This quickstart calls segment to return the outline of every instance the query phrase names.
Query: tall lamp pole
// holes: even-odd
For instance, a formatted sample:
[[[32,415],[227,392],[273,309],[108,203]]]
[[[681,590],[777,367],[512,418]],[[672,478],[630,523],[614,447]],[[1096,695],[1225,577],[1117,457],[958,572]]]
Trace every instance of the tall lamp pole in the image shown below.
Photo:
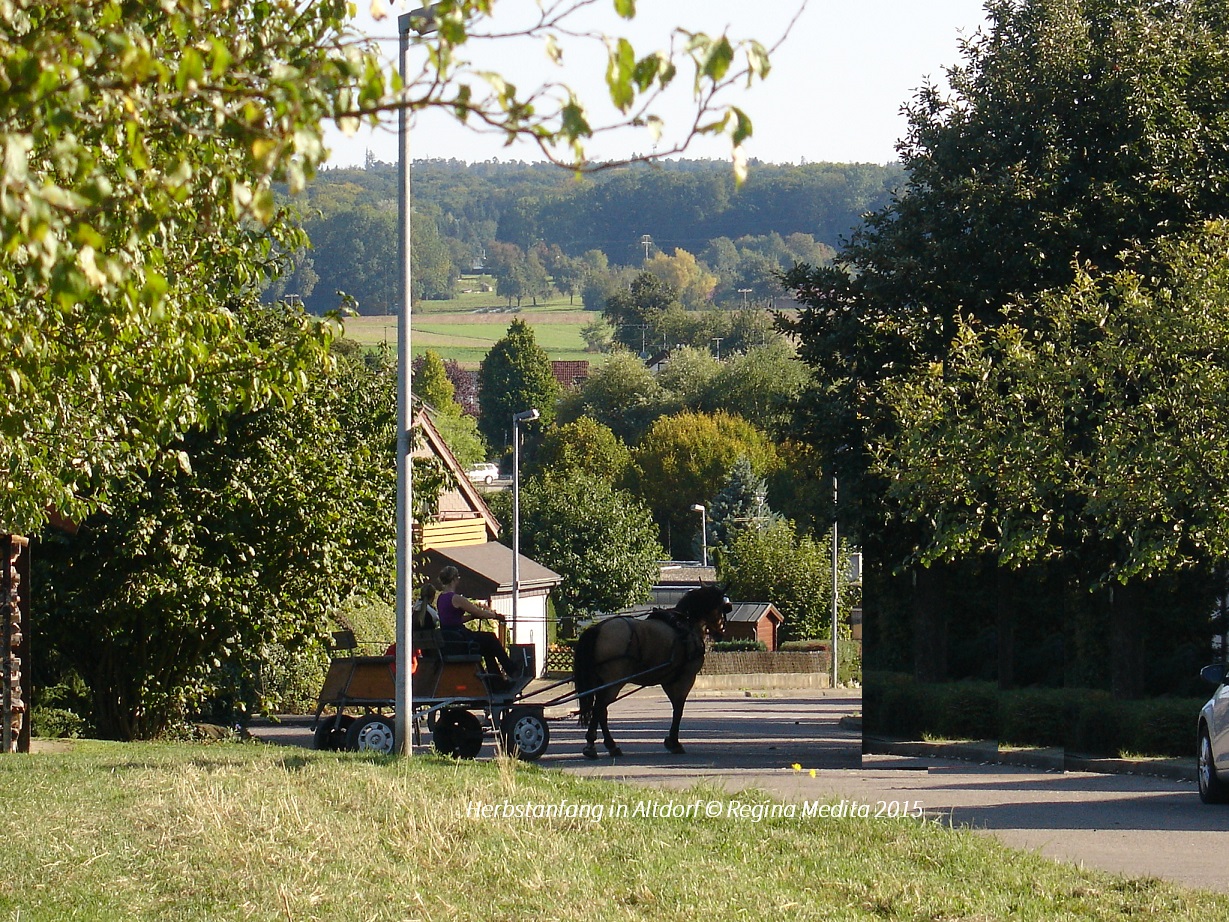
[[[517,632],[519,601],[520,516],[519,501],[520,465],[520,423],[540,419],[540,413],[537,408],[512,414],[513,430],[513,524],[512,589],[512,632],[511,643],[517,643]]]
[[[831,670],[831,687],[835,689],[838,682],[838,629],[839,607],[839,562],[837,512],[838,496],[838,479],[834,474],[833,483],[834,518],[832,529],[832,591]]]
[[[701,521],[702,543],[702,566],[707,567],[708,565],[706,522],[706,507],[702,504],[695,504],[690,508],[694,511],[700,513]]]
[[[412,627],[409,615],[412,590],[412,538],[411,432],[412,424],[411,389],[411,286],[409,113],[403,102],[398,119],[399,157],[399,232],[400,302],[398,314],[397,409],[396,469],[397,479],[396,524],[396,594],[395,607],[397,647],[396,664],[394,744],[398,754],[409,755],[411,751],[412,679],[411,675]],[[434,7],[412,11],[399,16],[399,72],[403,87],[408,83],[408,54],[411,32],[421,35],[435,32]]]

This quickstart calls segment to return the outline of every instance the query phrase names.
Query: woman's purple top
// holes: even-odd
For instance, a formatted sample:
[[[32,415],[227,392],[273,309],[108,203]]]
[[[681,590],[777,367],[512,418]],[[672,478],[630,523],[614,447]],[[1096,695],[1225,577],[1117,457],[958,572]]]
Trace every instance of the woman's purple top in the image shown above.
[[[441,629],[458,628],[463,626],[464,611],[453,605],[453,597],[456,593],[450,591],[437,596],[436,605]]]

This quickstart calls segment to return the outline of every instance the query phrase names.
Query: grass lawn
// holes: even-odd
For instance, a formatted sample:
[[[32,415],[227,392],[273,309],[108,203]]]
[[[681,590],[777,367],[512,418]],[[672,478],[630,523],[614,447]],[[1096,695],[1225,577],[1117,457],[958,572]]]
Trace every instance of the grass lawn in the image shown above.
[[[0,785],[6,796],[4,849],[0,851],[0,910],[12,919],[508,920],[813,920],[1201,920],[1229,917],[1229,897],[1195,892],[1154,880],[1133,880],[1067,866],[1010,850],[988,839],[911,819],[752,818],[770,802],[749,793],[730,798],[708,790],[664,792],[578,778],[506,761],[455,763],[431,757],[394,760],[351,754],[319,753],[258,744],[111,744],[85,741],[62,752],[0,758]],[[533,818],[493,814],[544,811],[549,805],[560,815]],[[698,801],[700,815],[651,815],[685,810]]]

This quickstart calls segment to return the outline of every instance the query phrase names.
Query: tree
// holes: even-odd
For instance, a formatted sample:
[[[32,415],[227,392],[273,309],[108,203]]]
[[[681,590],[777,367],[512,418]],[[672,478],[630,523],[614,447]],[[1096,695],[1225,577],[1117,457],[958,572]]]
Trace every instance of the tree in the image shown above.
[[[596,315],[581,329],[581,336],[585,344],[585,351],[595,353],[605,353],[610,351],[613,343],[613,329],[605,318],[600,315]]]
[[[232,414],[221,428],[192,430],[173,446],[185,460],[183,469],[154,471],[129,479],[109,510],[89,516],[75,536],[48,531],[37,559],[41,591],[37,594],[39,647],[83,678],[92,692],[95,730],[107,739],[147,738],[223,696],[242,710],[258,707],[259,647],[274,642],[296,650],[317,636],[325,617],[350,595],[382,587],[392,560],[392,535],[385,523],[393,517],[395,478],[387,459],[394,439],[394,380],[388,368],[373,368],[359,358],[342,358],[334,375],[318,370],[293,405]],[[443,473],[434,468],[415,492],[420,517],[431,512]],[[247,314],[248,329],[258,340],[277,331],[266,310]],[[276,318],[293,324],[292,314]]]
[[[536,342],[532,329],[523,320],[512,320],[505,336],[492,347],[479,368],[478,379],[481,407],[479,428],[491,446],[507,446],[511,444],[512,414],[537,408],[541,414],[541,426],[547,426],[554,420],[556,401],[560,394],[560,387],[554,376],[549,356]]]
[[[783,518],[766,504],[767,488],[765,479],[755,474],[748,459],[741,456],[734,464],[724,485],[713,499],[707,513],[707,544],[714,559],[720,560],[730,549],[737,536],[747,529],[761,529],[779,521]]]
[[[663,412],[661,388],[653,374],[638,357],[620,350],[612,354],[605,364],[594,370],[581,388],[577,415],[587,415],[611,430],[627,444],[636,442],[654,419]]]
[[[793,349],[783,340],[778,339],[765,345],[757,345],[727,361],[709,381],[701,406],[709,410],[723,409],[758,423],[763,429],[777,436],[783,435],[788,428],[795,403],[803,391],[809,377],[808,369],[798,359]]]
[[[581,474],[614,484],[620,481],[632,461],[630,451],[612,430],[586,415],[574,421],[549,429],[543,434],[538,463],[542,470],[554,476],[567,477],[576,474]]]
[[[642,354],[646,348],[646,344],[653,342],[656,318],[677,302],[677,290],[651,273],[641,272],[631,283],[627,290],[618,290],[608,298],[602,312],[614,328],[616,340],[630,351]]]
[[[634,467],[631,476],[632,490],[648,504],[673,550],[682,550],[689,547],[695,516],[690,507],[697,503],[708,503],[721,489],[739,458],[747,458],[754,474],[762,476],[780,465],[774,447],[765,435],[750,422],[723,412],[708,414],[685,412],[655,421],[633,452]]]
[[[718,563],[719,578],[726,583],[730,594],[743,599],[772,602],[782,613],[784,632],[789,639],[826,639],[831,636],[832,612],[832,561],[831,538],[818,540],[797,533],[792,523],[783,519],[759,528],[745,529],[736,536],[728,552],[720,557]],[[842,620],[847,619],[853,595],[842,591],[838,614]],[[839,568],[840,572],[848,572],[847,557]]]
[[[415,361],[412,380],[414,394],[431,409],[433,422],[459,462],[463,465],[468,466],[484,460],[487,454],[486,445],[478,429],[476,419],[466,414],[454,399],[455,387],[440,356],[433,350],[427,350],[420,359]]]
[[[0,9],[0,115],[4,186],[0,218],[6,270],[0,274],[0,337],[7,345],[3,378],[11,393],[0,411],[0,435],[13,473],[0,510],[4,530],[36,532],[52,508],[81,519],[105,503],[110,483],[165,457],[165,448],[193,427],[292,393],[307,366],[324,361],[329,329],[305,321],[295,336],[262,354],[238,338],[231,297],[261,287],[279,268],[306,241],[274,202],[272,183],[282,181],[298,194],[323,158],[322,123],[331,118],[347,129],[394,109],[440,108],[509,136],[529,136],[553,159],[583,166],[585,141],[598,129],[576,94],[562,83],[519,90],[466,54],[487,29],[500,33],[492,0],[449,0],[434,7],[437,30],[410,38],[427,49],[422,69],[403,85],[345,25],[349,6],[340,0],[306,4],[180,0],[149,6],[114,2],[53,4],[15,0]],[[664,125],[652,103],[689,61],[698,118],[657,150],[663,157],[697,134],[725,134],[734,142],[739,173],[745,169],[738,147],[751,131],[744,112],[721,105],[721,89],[767,73],[768,57],[762,44],[696,34],[670,51],[639,55],[626,38],[592,36],[606,52],[601,63],[617,114],[611,121],[656,132]],[[557,59],[573,15],[590,4],[575,2],[546,9],[520,33]],[[613,8],[626,20],[634,15],[634,3],[616,0]]]
[[[705,396],[713,380],[723,368],[709,349],[703,348],[682,347],[672,351],[666,365],[657,375],[658,382],[668,394],[672,411],[705,409]]]
[[[659,252],[644,263],[644,271],[651,273],[677,293],[679,301],[686,307],[693,310],[708,306],[718,279],[696,260],[695,256],[683,249],[677,247],[671,257]]]
[[[806,306],[790,328],[817,377],[796,422],[801,438],[821,446],[857,503],[854,527],[885,542],[868,556],[910,569],[918,584],[900,587],[916,602],[912,632],[920,644],[945,637],[945,580],[959,565],[976,566],[971,548],[994,545],[1003,562],[1046,557],[1041,547],[1024,553],[1031,527],[1045,549],[1058,523],[1040,524],[1032,499],[1012,511],[1016,547],[991,532],[961,548],[956,532],[968,539],[966,497],[934,505],[917,493],[871,469],[874,457],[919,459],[912,425],[935,407],[930,401],[911,409],[905,396],[929,375],[953,386],[941,428],[986,427],[975,446],[1004,435],[1006,418],[954,419],[970,405],[1009,413],[1018,452],[1041,451],[1041,444],[1027,445],[1029,431],[1071,408],[987,400],[981,385],[963,376],[979,350],[986,348],[988,380],[1007,381],[1022,370],[1013,364],[1053,321],[1045,307],[1055,297],[1071,306],[1087,301],[1090,279],[1111,278],[1161,235],[1180,233],[1224,213],[1229,144],[1219,112],[1226,103],[1225,15],[1221,5],[1194,0],[1154,3],[1137,0],[1036,0],[988,4],[990,28],[965,44],[965,64],[950,71],[951,99],[927,86],[908,109],[910,132],[900,148],[909,179],[905,192],[854,235],[834,271],[808,268],[791,272],[788,282]],[[1077,424],[1037,458],[1039,473],[995,474],[1007,496],[1027,497],[1030,481],[1046,472],[1084,456],[1083,442],[1103,435]],[[1064,582],[1084,593],[1098,585],[1106,565],[1102,554],[1075,553],[1071,546],[1061,556]],[[1073,497],[1076,508],[1062,504],[1061,527],[1068,532],[1099,533],[1099,517]],[[914,668],[942,670],[942,650],[920,651]],[[997,328],[1024,341],[988,347]],[[1141,346],[1126,328],[1118,347],[1129,354]],[[991,564],[981,577],[989,586],[1006,577]],[[1150,438],[1140,444],[1165,455],[1174,449]],[[1025,583],[1035,589],[1043,575],[1025,571]],[[1116,604],[1131,596],[1130,585],[1115,593]],[[1080,407],[1067,422],[1088,419]],[[993,366],[1005,361],[1004,379]],[[952,472],[934,471],[937,482]]]
[[[1100,277],[1083,270],[1071,286],[1042,296],[995,329],[961,325],[943,374],[931,370],[892,387],[887,397],[902,423],[902,434],[881,450],[878,469],[892,484],[889,495],[913,519],[927,522],[928,542],[918,550],[928,561],[987,555],[1002,566],[1027,573],[1055,560],[1080,560],[1080,582],[1087,590],[1113,586],[1109,625],[1111,678],[1115,692],[1128,697],[1141,695],[1147,684],[1145,641],[1155,634],[1145,617],[1146,585],[1183,570],[1210,575],[1229,550],[1229,510],[1222,486],[1229,473],[1222,447],[1229,438],[1229,415],[1207,395],[1220,392],[1229,378],[1229,327],[1223,307],[1229,303],[1229,229],[1219,222],[1185,237],[1160,242],[1128,268]],[[1207,611],[1197,605],[1190,615],[1202,625]],[[1180,636],[1181,628],[1168,620],[1169,636]]]
[[[565,581],[551,594],[567,619],[594,612],[609,612],[645,601],[658,574],[662,552],[653,520],[644,506],[629,493],[613,488],[608,481],[575,471],[529,478],[521,488],[522,552],[562,575]]]

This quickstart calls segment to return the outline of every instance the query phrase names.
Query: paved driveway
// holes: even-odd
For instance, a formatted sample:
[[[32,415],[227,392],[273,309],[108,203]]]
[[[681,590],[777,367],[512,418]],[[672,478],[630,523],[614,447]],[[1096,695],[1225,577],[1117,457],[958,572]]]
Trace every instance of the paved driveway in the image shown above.
[[[911,811],[919,804],[928,817],[992,834],[1013,847],[1035,850],[1050,857],[1133,875],[1154,876],[1197,887],[1229,892],[1225,853],[1229,846],[1229,810],[1201,805],[1192,782],[1119,774],[1048,771],[942,760],[862,755],[860,731],[841,727],[841,718],[860,709],[860,698],[841,691],[802,690],[761,695],[730,692],[699,693],[688,702],[680,735],[688,753],[675,757],[661,746],[670,720],[669,702],[658,692],[641,692],[613,706],[611,728],[625,755],[591,762],[580,757],[584,736],[573,720],[552,720],[550,745],[539,765],[591,777],[608,778],[671,789],[688,788],[706,782],[731,792],[752,788],[789,801],[831,800],[847,807],[856,803],[885,812]],[[309,735],[301,722],[277,731],[255,728],[256,736],[309,746]]]

